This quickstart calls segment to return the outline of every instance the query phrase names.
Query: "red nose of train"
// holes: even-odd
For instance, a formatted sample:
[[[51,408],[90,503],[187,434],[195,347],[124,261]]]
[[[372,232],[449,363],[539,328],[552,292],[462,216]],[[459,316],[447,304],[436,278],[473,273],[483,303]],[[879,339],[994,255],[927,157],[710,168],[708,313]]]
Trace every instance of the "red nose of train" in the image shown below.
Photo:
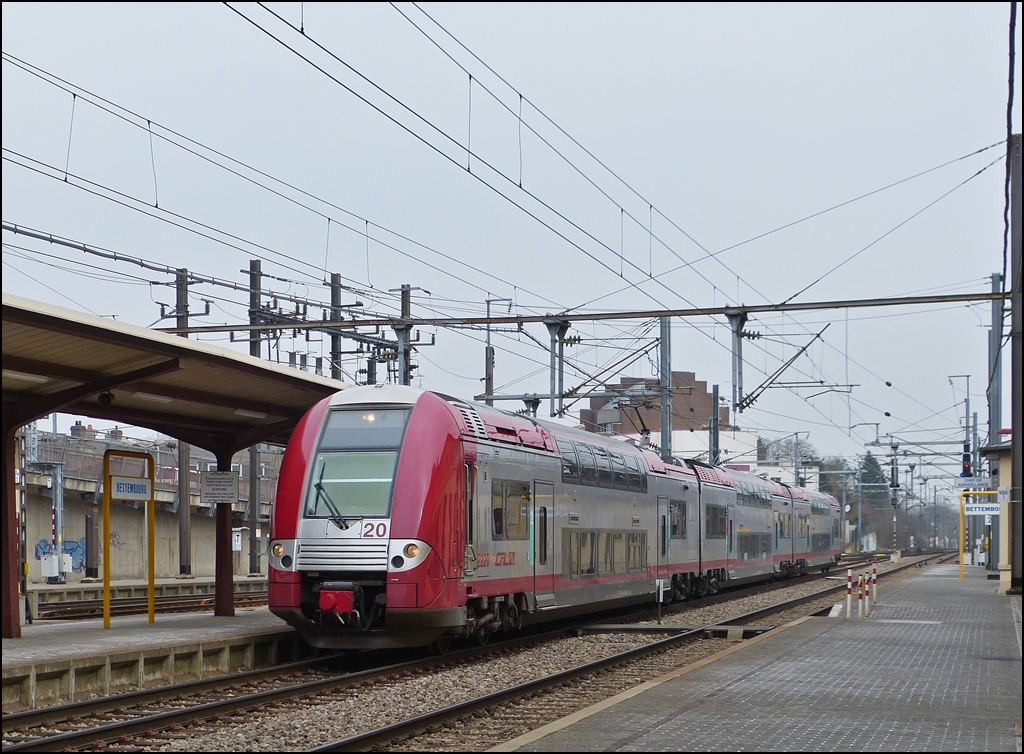
[[[354,608],[355,595],[354,591],[326,590],[321,590],[319,597],[319,605],[321,610],[326,612],[346,614],[351,613]]]

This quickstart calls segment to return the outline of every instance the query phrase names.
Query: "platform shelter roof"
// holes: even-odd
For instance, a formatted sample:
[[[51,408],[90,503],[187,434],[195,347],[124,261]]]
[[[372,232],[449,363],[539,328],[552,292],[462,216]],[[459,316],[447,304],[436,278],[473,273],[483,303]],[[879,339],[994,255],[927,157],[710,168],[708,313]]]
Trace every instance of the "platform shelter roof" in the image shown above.
[[[307,409],[324,397],[351,385],[213,345],[6,294],[3,298],[2,349],[3,355],[2,392],[5,429],[15,428],[57,411],[151,429],[207,449],[221,457],[259,442],[286,443],[295,425]]]

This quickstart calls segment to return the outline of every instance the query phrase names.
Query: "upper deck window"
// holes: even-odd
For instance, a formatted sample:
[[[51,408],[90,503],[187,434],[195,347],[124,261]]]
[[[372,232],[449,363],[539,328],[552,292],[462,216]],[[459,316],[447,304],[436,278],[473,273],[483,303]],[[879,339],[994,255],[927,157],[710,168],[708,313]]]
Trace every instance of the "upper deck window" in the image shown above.
[[[411,409],[405,408],[347,408],[333,410],[328,415],[326,424],[320,442],[320,450],[358,449],[362,450],[381,449],[396,449],[400,447]]]
[[[579,464],[575,447],[571,442],[564,440],[557,440],[557,444],[562,460],[562,475],[563,481],[579,481],[580,477],[580,471]]]
[[[592,446],[591,448],[597,461],[598,479],[599,486],[609,488],[613,487],[613,482],[611,466],[608,451],[598,446]]]
[[[343,521],[347,517],[355,518],[385,516],[389,513],[393,484],[401,443],[410,413],[410,409],[347,409],[335,409],[329,413],[314,462],[306,499],[305,516]]]

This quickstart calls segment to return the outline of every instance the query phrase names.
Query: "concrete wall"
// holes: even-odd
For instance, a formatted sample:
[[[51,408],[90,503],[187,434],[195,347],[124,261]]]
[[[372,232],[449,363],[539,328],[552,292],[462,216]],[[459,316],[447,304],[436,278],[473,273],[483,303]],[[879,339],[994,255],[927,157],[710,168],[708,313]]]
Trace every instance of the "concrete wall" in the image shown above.
[[[111,505],[111,579],[147,579],[147,538],[144,504],[136,508],[114,501]],[[100,552],[104,551],[102,531],[102,506],[94,506],[79,499],[72,493],[65,496],[64,518],[65,553],[70,551],[74,570],[66,576],[68,582],[80,581],[85,575],[86,511],[95,511]],[[50,497],[31,493],[27,497],[26,538],[29,583],[44,583],[41,573],[41,556],[50,552],[49,546],[52,540],[52,503]],[[159,510],[156,515],[155,569],[157,578],[175,578],[179,572],[178,541],[178,514]],[[198,577],[212,577],[215,573],[215,519],[193,510],[192,517],[192,574]],[[248,530],[243,532],[243,551],[233,553],[236,574],[245,576],[249,571]],[[267,532],[261,532],[261,572],[266,574]],[[101,577],[103,565],[100,558],[98,565]]]
[[[16,460],[19,500],[24,500],[25,552],[29,583],[42,583],[42,557],[52,554],[52,489],[55,482],[54,463],[62,464],[64,515],[64,553],[71,555],[73,571],[65,576],[70,583],[85,578],[86,546],[86,511],[94,512],[100,552],[110,549],[112,579],[144,579],[148,576],[147,536],[144,507],[116,501],[111,505],[111,543],[108,549],[102,544],[102,480],[104,452],[108,449],[142,451],[154,458],[156,485],[156,578],[172,578],[178,576],[178,447],[176,441],[128,441],[117,431],[101,439],[91,427],[75,426],[70,437],[36,430]],[[212,577],[215,573],[215,521],[212,507],[201,500],[201,472],[217,466],[211,454],[194,447],[188,472],[192,529],[192,574],[197,577]],[[265,530],[260,549],[262,573],[266,573],[266,553],[269,516],[283,449],[261,445],[259,457],[260,470],[259,507]],[[240,471],[238,501],[233,507],[234,527],[245,526],[249,495],[249,449],[235,455],[231,468]],[[133,476],[144,475],[143,461],[115,457],[111,461],[112,473]],[[249,574],[248,529],[240,552],[232,553],[237,575]],[[102,576],[102,559],[96,564]]]

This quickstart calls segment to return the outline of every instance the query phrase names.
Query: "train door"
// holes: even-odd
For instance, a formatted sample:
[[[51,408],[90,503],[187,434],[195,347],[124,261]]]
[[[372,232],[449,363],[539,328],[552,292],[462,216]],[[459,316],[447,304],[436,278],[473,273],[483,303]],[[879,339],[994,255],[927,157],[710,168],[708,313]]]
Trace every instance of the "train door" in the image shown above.
[[[466,460],[464,464],[464,489],[463,512],[464,543],[463,566],[463,576],[470,576],[474,574],[478,563],[476,548],[476,523],[475,506],[476,468],[471,460]]]
[[[810,552],[810,507],[804,504],[797,506],[795,502],[793,511],[795,532],[794,543],[794,557],[795,561],[801,561],[805,564]]]
[[[532,505],[532,521],[531,532],[533,560],[534,592],[536,605],[538,609],[555,605],[553,564],[554,518],[554,485],[548,482],[535,481]]]
[[[734,569],[736,565],[735,544],[734,545],[736,522],[736,505],[728,505],[728,512],[727,534],[726,553],[726,572],[731,573],[730,569]]]
[[[669,497],[658,497],[657,504],[657,514],[656,579],[667,579],[669,583],[665,584],[663,588],[670,589],[671,585],[670,570],[668,566],[670,560]],[[658,581],[654,586],[657,592]]]

